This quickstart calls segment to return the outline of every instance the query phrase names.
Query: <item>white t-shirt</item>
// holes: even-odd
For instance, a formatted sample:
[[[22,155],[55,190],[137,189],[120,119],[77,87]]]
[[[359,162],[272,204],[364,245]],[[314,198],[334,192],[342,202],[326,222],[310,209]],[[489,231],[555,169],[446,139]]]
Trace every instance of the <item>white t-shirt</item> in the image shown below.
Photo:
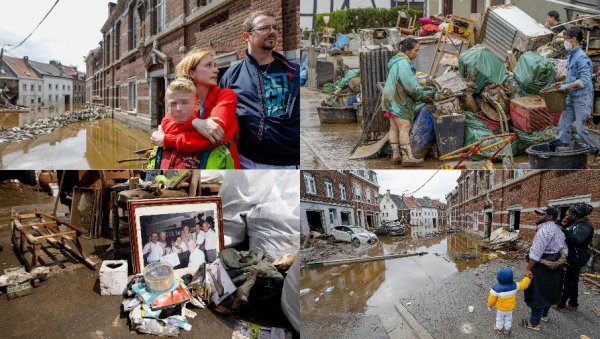
[[[159,261],[161,256],[163,255],[163,249],[160,243],[154,243],[150,242],[143,246],[143,255],[147,254],[150,250],[151,248],[151,252],[148,256],[147,259],[148,263]]]
[[[194,267],[199,268],[200,266],[201,265],[205,263],[205,257],[203,251],[200,250],[196,248],[193,252],[190,253],[188,267]]]
[[[196,236],[196,244],[198,245],[202,244],[205,240],[206,231],[205,233],[202,229]]]

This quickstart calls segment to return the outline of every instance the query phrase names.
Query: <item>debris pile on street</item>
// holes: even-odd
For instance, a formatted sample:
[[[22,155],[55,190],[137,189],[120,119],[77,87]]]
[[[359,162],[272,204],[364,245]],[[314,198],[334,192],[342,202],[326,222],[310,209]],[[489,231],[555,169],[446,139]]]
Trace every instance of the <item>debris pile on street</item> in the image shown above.
[[[94,111],[90,109],[79,111],[69,112],[56,116],[41,119],[30,124],[19,127],[4,128],[0,127],[0,143],[7,142],[15,142],[32,139],[44,134],[48,134],[57,129],[78,121],[92,121],[108,117],[110,114],[105,110]]]
[[[548,164],[541,161],[547,154],[538,155],[540,151],[532,146],[545,145],[556,139],[558,122],[564,107],[567,92],[558,88],[566,81],[567,51],[564,46],[564,33],[555,34],[514,5],[502,5],[489,8],[485,14],[478,39],[474,39],[473,20],[450,16],[444,23],[435,21],[436,17],[420,19],[423,33],[417,39],[424,47],[432,38],[437,45],[429,74],[416,72],[421,86],[435,85],[436,93],[433,101],[417,114],[410,133],[412,153],[445,161],[450,168],[464,168],[477,161],[501,159],[505,168],[514,168],[513,155],[529,154],[531,168],[547,168]],[[389,126],[381,111],[381,87],[387,76],[387,61],[392,57],[398,43],[406,37],[399,33],[397,28],[371,30],[373,34],[350,35],[350,42],[343,47],[349,52],[350,46],[362,46],[351,53],[359,53],[359,66],[355,56],[333,54],[326,44],[308,47],[308,86],[318,90],[325,74],[318,70],[327,68],[332,79],[321,88],[324,93],[333,93],[322,101],[318,111],[321,123],[353,123],[340,113],[323,107],[335,107],[350,110],[357,106],[356,117],[364,130],[349,159],[359,159],[383,154],[382,150]],[[589,32],[584,50],[593,60],[600,55],[600,19],[583,17],[582,21],[575,23]],[[592,135],[600,142],[600,66],[594,64],[592,80],[596,92],[592,117],[587,122],[588,129],[599,132]],[[575,141],[568,149],[558,149],[544,152],[579,152],[585,159],[589,149],[580,150],[575,146],[581,141],[573,127],[572,134]],[[348,88],[348,78],[361,83],[360,88]],[[357,149],[360,145],[378,148],[375,153]],[[453,46],[457,53],[448,51],[449,45]]]

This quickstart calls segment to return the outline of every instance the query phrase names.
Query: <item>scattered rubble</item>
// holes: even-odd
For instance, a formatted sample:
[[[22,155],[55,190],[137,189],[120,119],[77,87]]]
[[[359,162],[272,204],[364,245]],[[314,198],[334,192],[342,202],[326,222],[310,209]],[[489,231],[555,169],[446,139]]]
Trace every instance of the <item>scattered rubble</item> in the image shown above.
[[[41,135],[50,133],[57,129],[78,121],[92,121],[105,118],[109,116],[109,113],[105,110],[94,111],[90,109],[79,111],[69,112],[56,116],[41,119],[30,124],[19,127],[4,128],[0,127],[0,143],[7,142],[17,142],[36,138]]]

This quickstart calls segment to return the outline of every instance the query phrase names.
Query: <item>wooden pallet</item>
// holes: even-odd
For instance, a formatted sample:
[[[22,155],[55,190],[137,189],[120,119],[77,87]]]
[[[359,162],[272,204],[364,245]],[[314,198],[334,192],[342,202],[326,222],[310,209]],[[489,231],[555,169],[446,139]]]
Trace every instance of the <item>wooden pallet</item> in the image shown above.
[[[38,258],[43,246],[48,244],[66,252],[74,258],[81,262],[89,268],[95,270],[95,264],[85,257],[79,238],[83,234],[87,234],[88,232],[48,214],[42,213],[14,215],[11,222],[12,235],[11,239],[17,254],[28,272],[38,266]],[[31,254],[31,260],[27,261],[25,257],[26,252]],[[72,243],[75,247],[70,246],[68,242]]]

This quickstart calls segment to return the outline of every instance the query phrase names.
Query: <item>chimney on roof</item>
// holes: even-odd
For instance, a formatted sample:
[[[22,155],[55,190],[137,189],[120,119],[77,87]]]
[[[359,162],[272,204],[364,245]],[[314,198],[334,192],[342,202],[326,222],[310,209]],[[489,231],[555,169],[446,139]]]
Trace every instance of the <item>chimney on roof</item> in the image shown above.
[[[24,63],[28,66],[29,66],[28,60],[28,56],[24,56],[23,59]]]
[[[388,190],[390,189],[386,190],[386,194],[389,195],[390,195],[390,190]]]
[[[108,15],[110,16],[114,10],[116,8],[117,4],[112,2],[109,2],[108,5]]]

